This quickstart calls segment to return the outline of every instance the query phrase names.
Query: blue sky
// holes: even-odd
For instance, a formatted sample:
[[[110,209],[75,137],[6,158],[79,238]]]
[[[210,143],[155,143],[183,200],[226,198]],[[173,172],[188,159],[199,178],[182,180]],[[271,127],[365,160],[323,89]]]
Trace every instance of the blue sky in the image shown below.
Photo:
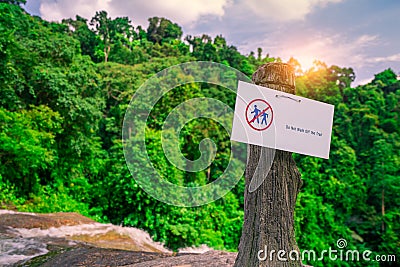
[[[218,34],[222,34],[230,44],[235,45],[243,53],[247,54],[261,46],[263,52],[287,60],[292,56],[300,61],[304,69],[310,67],[315,58],[331,65],[354,68],[357,77],[356,84],[368,82],[374,74],[391,67],[396,73],[400,73],[400,1],[394,0],[248,0],[125,0],[27,0],[26,9],[31,14],[38,15],[47,20],[58,21],[64,18],[74,17],[78,14],[83,17],[91,18],[97,10],[106,10],[112,17],[129,16],[134,25],[143,25],[147,28],[147,18],[154,16],[166,17],[182,26],[185,34],[197,35],[205,33],[213,37]]]

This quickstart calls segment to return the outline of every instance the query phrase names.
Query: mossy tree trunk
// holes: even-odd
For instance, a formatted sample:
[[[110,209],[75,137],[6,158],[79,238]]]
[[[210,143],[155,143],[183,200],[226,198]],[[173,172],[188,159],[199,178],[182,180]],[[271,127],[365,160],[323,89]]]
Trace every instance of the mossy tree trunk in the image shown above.
[[[292,157],[292,153],[278,150],[275,151],[275,159],[270,159],[273,155],[271,149],[254,145],[248,145],[248,161],[245,174],[244,223],[239,247],[239,251],[234,267],[245,267],[266,266],[271,267],[302,266],[301,260],[290,260],[289,254],[292,250],[300,254],[295,238],[294,227],[294,210],[297,196],[302,183],[300,174]],[[253,75],[253,80],[255,84],[294,94],[295,90],[295,78],[293,69],[290,65],[281,63],[269,63],[260,67]],[[249,192],[248,188],[254,174],[267,178],[254,192]],[[269,173],[267,169],[255,172],[258,164],[267,165],[273,160]],[[296,254],[292,252],[290,258],[297,258]],[[278,259],[279,255],[288,261],[282,261]],[[278,254],[281,249],[286,254]]]

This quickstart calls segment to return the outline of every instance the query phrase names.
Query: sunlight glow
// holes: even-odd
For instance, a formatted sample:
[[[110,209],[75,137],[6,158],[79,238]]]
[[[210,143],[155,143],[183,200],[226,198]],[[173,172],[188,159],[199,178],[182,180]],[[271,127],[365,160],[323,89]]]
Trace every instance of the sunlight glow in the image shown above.
[[[303,71],[304,72],[308,70],[312,67],[313,67],[314,63],[314,62],[316,59],[315,57],[306,55],[300,55],[296,57],[294,55],[293,57],[298,60],[301,66],[301,68]]]

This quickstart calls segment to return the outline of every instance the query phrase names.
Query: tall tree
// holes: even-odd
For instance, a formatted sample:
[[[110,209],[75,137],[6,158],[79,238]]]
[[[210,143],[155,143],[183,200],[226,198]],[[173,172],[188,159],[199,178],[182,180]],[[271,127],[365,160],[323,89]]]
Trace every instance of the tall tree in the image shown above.
[[[147,29],[147,34],[148,40],[159,44],[163,42],[169,42],[172,40],[180,39],[182,36],[182,29],[178,24],[174,23],[167,19],[166,18],[152,17],[153,18],[149,18],[149,25]]]
[[[101,50],[104,57],[104,61],[107,63],[112,46],[112,45],[118,43],[125,44],[129,43],[134,35],[134,31],[130,21],[127,17],[118,17],[114,19],[110,18],[105,10],[104,11],[96,12],[95,16],[91,20],[90,24],[95,28],[95,32],[99,37],[101,41],[102,48]]]
[[[70,34],[80,42],[81,50],[83,55],[89,55],[94,62],[98,61],[95,55],[95,48],[99,45],[99,41],[97,38],[95,33],[89,29],[87,19],[84,18],[77,15],[75,20],[71,19],[66,19],[61,21],[69,27]]]

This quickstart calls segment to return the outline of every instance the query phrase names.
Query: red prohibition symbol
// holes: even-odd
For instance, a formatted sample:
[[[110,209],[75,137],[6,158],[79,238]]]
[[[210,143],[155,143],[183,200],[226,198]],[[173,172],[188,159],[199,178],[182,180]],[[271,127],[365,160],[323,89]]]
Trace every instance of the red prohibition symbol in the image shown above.
[[[273,111],[271,106],[269,103],[262,99],[254,99],[247,105],[245,113],[247,123],[248,123],[251,128],[257,131],[263,131],[267,129],[271,126],[273,119]]]

